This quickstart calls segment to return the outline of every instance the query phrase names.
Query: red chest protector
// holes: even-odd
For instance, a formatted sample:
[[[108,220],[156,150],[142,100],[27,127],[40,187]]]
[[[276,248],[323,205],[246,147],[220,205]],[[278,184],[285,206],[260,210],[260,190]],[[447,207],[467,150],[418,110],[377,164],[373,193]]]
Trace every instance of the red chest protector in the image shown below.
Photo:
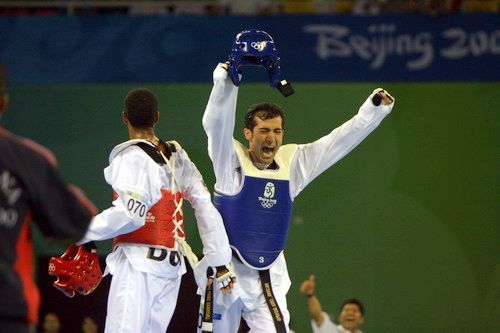
[[[120,243],[134,243],[145,244],[173,248],[175,247],[175,241],[174,236],[176,235],[181,238],[185,238],[183,218],[182,203],[183,194],[179,192],[172,194],[169,189],[161,188],[162,198],[147,212],[145,225],[138,229],[130,233],[121,235],[114,238],[113,243],[113,248]],[[176,202],[181,206],[176,213]],[[113,194],[114,200],[118,197],[116,193]]]

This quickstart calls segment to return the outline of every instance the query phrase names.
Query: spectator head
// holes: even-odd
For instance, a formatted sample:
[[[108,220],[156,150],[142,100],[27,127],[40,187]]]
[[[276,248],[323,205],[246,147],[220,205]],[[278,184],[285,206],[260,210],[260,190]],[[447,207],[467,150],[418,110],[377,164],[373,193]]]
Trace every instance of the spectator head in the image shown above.
[[[362,303],[357,299],[348,299],[342,302],[340,310],[339,319],[340,324],[346,329],[351,331],[355,331],[364,321],[364,307]]]
[[[91,318],[87,316],[87,317],[84,318],[82,322],[82,333],[97,333],[98,331],[98,327],[96,322]]]
[[[43,331],[45,333],[59,333],[61,328],[61,324],[59,318],[55,313],[50,313],[50,312],[45,315],[42,325]]]

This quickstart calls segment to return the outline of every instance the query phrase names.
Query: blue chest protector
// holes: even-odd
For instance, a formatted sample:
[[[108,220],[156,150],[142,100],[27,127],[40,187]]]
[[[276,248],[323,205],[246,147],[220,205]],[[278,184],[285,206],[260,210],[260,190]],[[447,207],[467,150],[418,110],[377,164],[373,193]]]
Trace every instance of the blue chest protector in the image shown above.
[[[267,269],[284,249],[286,243],[292,212],[292,202],[290,198],[289,181],[246,176],[242,189],[238,194],[230,196],[215,192],[214,203],[222,216],[229,240],[230,245],[235,249],[240,259],[249,266],[258,269]]]

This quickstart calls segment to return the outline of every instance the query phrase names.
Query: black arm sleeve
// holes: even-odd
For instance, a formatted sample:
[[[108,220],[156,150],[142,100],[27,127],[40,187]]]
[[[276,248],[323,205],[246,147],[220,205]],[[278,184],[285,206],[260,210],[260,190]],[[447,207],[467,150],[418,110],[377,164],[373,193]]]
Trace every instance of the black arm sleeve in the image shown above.
[[[76,240],[81,239],[85,233],[91,220],[90,212],[87,211],[72,192],[68,188],[68,186],[59,173],[48,163],[44,163],[37,175],[38,179],[30,184],[26,184],[31,195],[33,211],[33,219],[45,236],[57,238],[66,238]]]
[[[63,178],[43,153],[9,135],[0,135],[0,151],[1,155],[0,170],[4,170],[16,178],[23,194],[16,203],[12,203],[23,219],[26,214],[30,214],[45,236],[64,239],[75,240],[81,239],[88,227],[92,216],[68,187]]]

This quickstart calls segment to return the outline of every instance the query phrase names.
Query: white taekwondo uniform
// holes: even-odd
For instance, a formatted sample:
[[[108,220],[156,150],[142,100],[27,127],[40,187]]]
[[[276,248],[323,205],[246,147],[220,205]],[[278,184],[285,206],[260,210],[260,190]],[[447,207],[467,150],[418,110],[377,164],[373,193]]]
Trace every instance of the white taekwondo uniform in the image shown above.
[[[233,137],[235,124],[238,87],[233,84],[226,70],[219,64],[213,73],[214,85],[203,118],[203,125],[208,138],[208,152],[213,164],[216,179],[215,190],[218,195],[229,197],[237,196],[244,187],[246,176],[274,179],[280,168],[287,167],[290,202],[315,178],[347,154],[374,130],[391,110],[394,104],[374,106],[371,100],[372,95],[364,102],[355,116],[325,136],[309,144],[283,145],[278,152],[274,161],[278,164],[278,170],[260,170],[252,165],[248,153],[242,152],[241,145]],[[214,332],[236,332],[241,316],[245,318],[252,332],[267,333],[276,333],[273,319],[264,298],[259,275],[259,269],[269,268],[272,288],[288,331],[289,315],[286,302],[286,295],[291,284],[282,250],[273,261],[265,267],[257,267],[243,263],[244,258],[237,259],[234,255],[232,262],[234,271],[237,277],[237,283],[231,295],[223,306],[214,304]],[[230,244],[237,251],[228,228]],[[245,229],[245,225],[241,224],[240,229]],[[281,150],[286,150],[286,153],[280,154]]]
[[[186,270],[183,257],[176,252],[179,248],[177,238],[184,238],[182,207],[182,200],[187,199],[193,207],[206,261],[211,266],[220,266],[228,264],[231,259],[231,251],[220,215],[211,202],[211,197],[198,170],[178,143],[172,141],[168,142],[169,147],[175,146],[175,150],[168,159],[168,163],[156,163],[138,144],[154,147],[150,142],[143,140],[130,140],[116,146],[112,151],[109,158],[109,165],[104,171],[106,181],[113,189],[115,196],[112,206],[95,216],[86,235],[78,244],[114,238],[114,250],[106,259],[107,266],[106,270],[113,275],[109,294],[105,332],[112,333],[124,332],[137,333],[165,333],[175,308],[182,275]]]

